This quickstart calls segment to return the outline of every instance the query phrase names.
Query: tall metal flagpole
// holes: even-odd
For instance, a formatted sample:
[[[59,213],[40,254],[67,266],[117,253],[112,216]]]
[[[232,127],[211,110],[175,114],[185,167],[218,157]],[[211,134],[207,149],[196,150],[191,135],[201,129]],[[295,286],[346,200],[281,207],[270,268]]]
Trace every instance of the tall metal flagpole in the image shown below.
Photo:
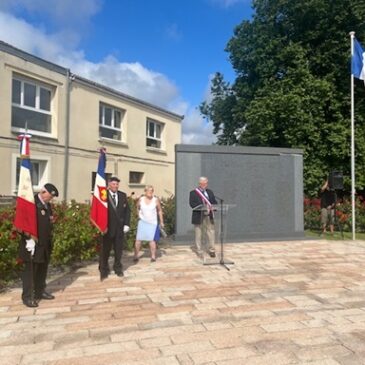
[[[351,70],[351,191],[352,213],[352,240],[355,240],[355,224],[356,220],[355,213],[355,142],[354,119],[354,76]],[[351,61],[354,54],[354,44],[355,32],[350,32],[351,42]]]

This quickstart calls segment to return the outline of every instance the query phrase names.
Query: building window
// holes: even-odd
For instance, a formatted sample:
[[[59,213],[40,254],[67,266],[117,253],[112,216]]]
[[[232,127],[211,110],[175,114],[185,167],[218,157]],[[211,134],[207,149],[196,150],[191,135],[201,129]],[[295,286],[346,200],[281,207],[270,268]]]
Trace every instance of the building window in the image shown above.
[[[31,159],[31,179],[34,191],[39,191],[43,185],[47,182],[48,178],[48,165],[49,161],[47,160]],[[17,191],[18,190],[20,170],[21,160],[20,158],[16,158],[16,185],[15,190]]]
[[[99,136],[103,138],[111,139],[121,141],[122,139],[122,120],[124,116],[125,111],[100,103],[99,114]]]
[[[131,171],[129,173],[129,184],[142,184],[143,182],[144,174],[143,172]]]
[[[146,124],[146,144],[148,147],[152,147],[156,148],[161,149],[161,138],[163,126],[163,124],[152,120],[151,119],[147,119]]]
[[[51,134],[52,132],[52,122],[51,105],[53,93],[52,88],[53,87],[42,84],[38,82],[18,77],[13,77],[12,82],[12,116],[11,125],[15,128],[26,128],[29,130]]]

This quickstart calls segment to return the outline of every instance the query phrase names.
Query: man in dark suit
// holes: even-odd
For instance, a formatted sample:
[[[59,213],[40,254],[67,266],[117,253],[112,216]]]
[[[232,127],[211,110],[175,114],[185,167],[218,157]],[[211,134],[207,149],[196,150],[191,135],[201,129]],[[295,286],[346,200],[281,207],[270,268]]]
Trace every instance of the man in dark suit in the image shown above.
[[[206,240],[208,245],[208,250],[210,257],[215,257],[215,241],[214,218],[212,205],[217,204],[213,191],[207,188],[208,186],[208,179],[205,177],[199,177],[199,186],[190,192],[189,203],[193,209],[192,216],[192,223],[195,227],[195,241],[197,253],[201,257],[203,256],[202,245],[202,238]]]
[[[100,279],[102,281],[107,278],[110,272],[108,261],[112,247],[114,251],[114,263],[113,268],[116,274],[121,277],[124,275],[121,261],[123,246],[124,234],[129,231],[130,219],[130,210],[126,194],[118,190],[120,180],[116,177],[111,177],[108,182],[108,229],[102,240],[102,244],[99,261]]]
[[[37,220],[38,238],[37,242],[30,237],[22,235],[19,247],[19,256],[25,263],[22,275],[22,282],[23,286],[22,299],[25,306],[32,307],[37,307],[40,300],[42,299],[51,300],[55,297],[45,291],[47,274],[52,248],[52,228],[54,220],[51,207],[50,202],[54,197],[58,197],[58,190],[53,184],[47,183],[35,197],[35,201],[37,216]]]

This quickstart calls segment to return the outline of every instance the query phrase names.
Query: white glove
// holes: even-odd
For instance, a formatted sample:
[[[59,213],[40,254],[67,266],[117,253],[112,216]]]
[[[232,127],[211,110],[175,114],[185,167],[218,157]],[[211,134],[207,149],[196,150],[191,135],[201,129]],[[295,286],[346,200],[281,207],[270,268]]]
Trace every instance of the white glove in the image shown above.
[[[129,232],[130,228],[129,226],[125,225],[124,224],[123,231],[125,233]]]
[[[27,251],[29,251],[33,257],[35,250],[35,241],[32,239],[27,239],[26,242],[26,247]]]

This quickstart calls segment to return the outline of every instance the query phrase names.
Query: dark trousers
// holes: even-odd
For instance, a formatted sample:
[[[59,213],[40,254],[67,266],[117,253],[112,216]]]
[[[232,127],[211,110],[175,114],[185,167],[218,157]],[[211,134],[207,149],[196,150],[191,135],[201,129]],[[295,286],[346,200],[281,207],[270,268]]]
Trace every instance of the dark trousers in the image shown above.
[[[105,275],[109,274],[110,271],[108,262],[110,254],[111,248],[113,248],[114,254],[114,263],[113,268],[116,274],[122,273],[122,265],[121,261],[123,248],[123,235],[119,235],[112,237],[105,235],[103,238],[100,252],[99,263],[99,269],[101,274]]]
[[[21,276],[22,280],[22,284],[23,288],[22,297],[23,300],[31,299],[32,295],[32,289],[35,298],[41,296],[44,291],[46,287],[46,280],[48,268],[48,262],[41,263],[37,263],[25,262],[24,270]]]

